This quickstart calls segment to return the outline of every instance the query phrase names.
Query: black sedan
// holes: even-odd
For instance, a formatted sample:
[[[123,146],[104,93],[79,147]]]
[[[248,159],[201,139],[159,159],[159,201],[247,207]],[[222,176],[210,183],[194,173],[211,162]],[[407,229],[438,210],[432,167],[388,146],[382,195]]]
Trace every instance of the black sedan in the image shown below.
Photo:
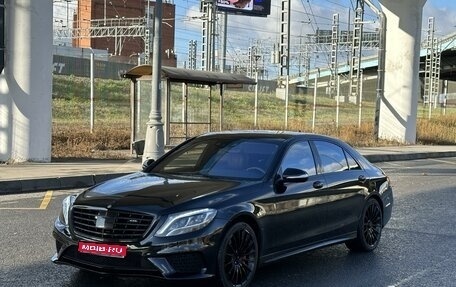
[[[352,251],[372,251],[378,246],[382,229],[391,217],[393,196],[388,177],[351,147],[339,140],[321,135],[287,132],[259,131],[239,131],[206,134],[186,141],[156,161],[145,165],[143,171],[105,182],[64,200],[62,210],[55,223],[53,232],[56,242],[57,252],[52,259],[55,263],[66,264],[96,273],[132,276],[151,276],[169,279],[197,279],[215,277],[222,286],[248,286],[253,279],[257,266],[302,252],[342,242]]]

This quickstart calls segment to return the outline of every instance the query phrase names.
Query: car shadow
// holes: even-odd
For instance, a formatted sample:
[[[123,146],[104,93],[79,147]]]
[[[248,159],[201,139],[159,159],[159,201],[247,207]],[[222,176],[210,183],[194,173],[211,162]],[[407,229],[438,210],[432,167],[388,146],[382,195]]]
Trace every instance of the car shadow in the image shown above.
[[[190,281],[186,280],[170,281],[150,278],[132,277],[122,277],[110,275],[98,275],[98,274],[82,270],[74,272],[69,281],[64,287],[72,287],[76,286],[83,287],[95,286],[100,287],[123,287],[127,286],[132,287],[154,286],[167,287],[211,287],[215,286],[214,280],[207,279],[209,280]]]

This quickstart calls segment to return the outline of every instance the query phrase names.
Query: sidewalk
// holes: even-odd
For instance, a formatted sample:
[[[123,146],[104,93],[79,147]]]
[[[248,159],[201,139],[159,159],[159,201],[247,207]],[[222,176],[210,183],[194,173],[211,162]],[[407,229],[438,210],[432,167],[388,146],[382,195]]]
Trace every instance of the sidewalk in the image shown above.
[[[44,163],[26,163],[7,165],[0,165],[0,194],[31,192],[49,190],[80,188],[88,187],[106,180],[141,170],[141,158],[137,159],[123,160],[92,160],[60,162]],[[365,148],[358,148],[357,150],[372,162],[376,162],[445,157],[456,157],[456,145],[452,146],[427,146],[414,145],[410,146],[379,147]]]
[[[141,170],[141,161],[139,158],[128,160],[87,160],[62,162],[42,163],[25,163],[6,165],[0,165],[0,194],[30,192],[46,190],[68,189],[88,187],[106,180],[124,175]]]
[[[425,145],[411,145],[407,146],[376,147],[362,148],[357,148],[357,150],[369,160],[373,163],[377,162],[392,161],[412,160],[428,158],[456,157],[456,145],[441,145],[437,146]]]

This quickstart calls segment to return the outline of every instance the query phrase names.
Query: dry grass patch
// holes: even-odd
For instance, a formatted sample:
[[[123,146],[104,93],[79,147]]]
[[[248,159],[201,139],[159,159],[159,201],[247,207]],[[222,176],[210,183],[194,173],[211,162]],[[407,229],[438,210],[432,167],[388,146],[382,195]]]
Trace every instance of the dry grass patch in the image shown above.
[[[93,133],[90,133],[89,127],[73,125],[54,125],[52,139],[52,157],[61,159],[66,158],[81,158],[104,159],[109,158],[114,159],[125,158],[130,155],[120,151],[130,150],[130,131],[129,127],[123,127],[116,125],[105,126],[95,129]]]
[[[431,119],[418,119],[417,126],[417,135],[418,139],[421,144],[444,145],[452,145],[456,144],[456,115],[452,115],[442,116],[435,117]]]

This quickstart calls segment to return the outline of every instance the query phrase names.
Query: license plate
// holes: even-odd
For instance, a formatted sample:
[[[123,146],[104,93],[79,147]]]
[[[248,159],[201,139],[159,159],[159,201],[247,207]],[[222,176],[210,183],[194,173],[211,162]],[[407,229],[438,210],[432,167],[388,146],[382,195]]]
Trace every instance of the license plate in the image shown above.
[[[126,255],[127,251],[127,247],[123,245],[104,244],[88,242],[79,242],[78,245],[78,251],[81,253],[85,253],[103,256],[111,257],[124,258]]]

